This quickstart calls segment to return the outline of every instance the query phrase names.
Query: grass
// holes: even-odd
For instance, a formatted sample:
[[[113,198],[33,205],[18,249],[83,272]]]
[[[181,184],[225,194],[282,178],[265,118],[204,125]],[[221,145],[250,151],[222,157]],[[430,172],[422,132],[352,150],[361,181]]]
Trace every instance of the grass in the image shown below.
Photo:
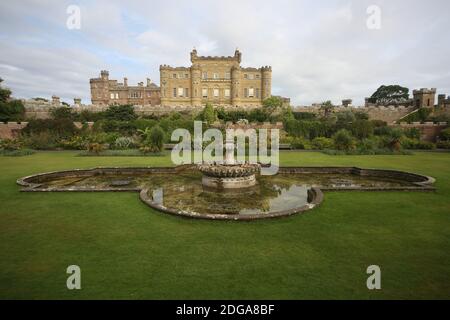
[[[305,214],[277,220],[250,222],[201,221],[175,217],[154,211],[140,202],[137,193],[20,193],[15,179],[30,174],[56,170],[102,166],[162,166],[170,164],[169,156],[151,157],[76,157],[77,152],[41,152],[25,157],[0,157],[0,178],[0,299],[84,299],[88,298],[135,299],[326,299],[449,299],[450,292],[450,153],[421,152],[410,156],[394,155],[362,156],[330,156],[315,152],[281,152],[281,164],[288,166],[310,165],[319,166],[359,166],[369,168],[393,168],[435,176],[437,189],[436,193],[406,192],[326,192],[324,201],[320,207]],[[366,288],[366,268],[372,264],[380,265],[382,273],[382,290],[370,291]],[[66,267],[73,264],[81,266],[82,290],[66,290]]]

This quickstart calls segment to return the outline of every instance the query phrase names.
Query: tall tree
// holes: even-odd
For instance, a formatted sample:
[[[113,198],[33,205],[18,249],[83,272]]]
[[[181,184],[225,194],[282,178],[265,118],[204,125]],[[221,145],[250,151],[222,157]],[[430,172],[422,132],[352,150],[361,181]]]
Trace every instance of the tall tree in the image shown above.
[[[392,104],[392,103],[396,104],[398,103],[405,102],[409,97],[409,89],[405,87],[398,85],[382,85],[373,93],[369,100],[370,102],[375,103]]]

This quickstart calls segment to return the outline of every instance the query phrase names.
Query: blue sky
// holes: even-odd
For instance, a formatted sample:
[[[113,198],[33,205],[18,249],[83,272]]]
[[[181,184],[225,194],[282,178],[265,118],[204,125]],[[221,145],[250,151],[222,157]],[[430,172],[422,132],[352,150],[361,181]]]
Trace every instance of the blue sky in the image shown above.
[[[294,105],[305,105],[330,99],[337,104],[344,98],[352,98],[357,106],[381,84],[400,84],[411,89],[423,87],[437,87],[439,93],[450,94],[450,44],[448,40],[450,0],[413,1],[400,0],[394,1],[336,1],[262,1],[233,0],[185,1],[32,1],[0,2],[0,76],[17,97],[49,97],[54,93],[69,102],[76,96],[81,97],[84,103],[89,103],[89,78],[97,77],[101,69],[110,70],[110,77],[121,80],[125,75],[132,85],[149,77],[159,85],[159,64],[190,66],[189,53],[195,45],[200,55],[232,55],[237,47],[243,52],[242,66],[256,66],[271,65],[273,69],[273,93],[289,97]],[[72,4],[79,5],[81,12],[81,30],[70,30],[66,27],[67,7]],[[380,7],[380,29],[370,30],[365,23],[369,16],[366,11],[371,4]]]

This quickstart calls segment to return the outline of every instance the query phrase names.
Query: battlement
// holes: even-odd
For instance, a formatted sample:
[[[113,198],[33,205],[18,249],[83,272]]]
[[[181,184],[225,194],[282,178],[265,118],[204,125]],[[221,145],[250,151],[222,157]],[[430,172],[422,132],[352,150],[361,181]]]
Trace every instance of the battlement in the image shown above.
[[[430,88],[432,89],[424,88],[419,88],[421,89],[417,89],[413,90],[413,95],[424,94],[435,94],[437,90],[436,88]]]
[[[189,67],[173,67],[169,65],[163,64],[164,65],[160,65],[160,71],[166,70],[167,71],[189,71],[192,69]]]
[[[200,60],[206,60],[213,61],[217,60],[224,61],[228,60],[231,61],[236,61],[239,63],[241,62],[242,54],[237,48],[235,51],[234,56],[199,56],[196,49],[194,48],[191,52],[190,54],[191,58],[191,62],[194,63]]]

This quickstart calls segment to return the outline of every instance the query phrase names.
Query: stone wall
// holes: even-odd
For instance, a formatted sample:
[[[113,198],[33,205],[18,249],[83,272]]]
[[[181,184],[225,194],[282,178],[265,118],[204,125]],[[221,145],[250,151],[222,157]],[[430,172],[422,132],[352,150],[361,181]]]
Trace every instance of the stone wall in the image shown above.
[[[14,122],[10,122],[6,123],[0,123],[0,139],[12,139],[16,137],[17,137],[21,130],[27,126],[28,122],[20,122],[22,123]]]
[[[158,116],[168,114],[172,112],[193,113],[200,112],[203,108],[203,106],[194,107],[185,105],[176,106],[146,105],[135,105],[134,107],[135,113],[141,116],[147,116],[151,115]],[[46,119],[51,117],[51,109],[62,105],[50,102],[31,100],[23,100],[24,105],[26,110],[25,115],[26,119]],[[75,112],[81,112],[85,110],[93,112],[101,112],[106,110],[109,106],[105,105],[85,105],[75,104],[71,106]],[[220,105],[227,110],[250,110],[258,107],[259,106],[252,105],[237,107],[230,105]]]
[[[410,113],[416,109],[410,105],[410,107],[402,106],[379,106],[357,107],[350,107],[338,106],[333,109],[334,113],[349,111],[360,112],[364,112],[368,114],[370,120],[381,120],[386,122],[389,124],[394,122]],[[307,112],[317,114],[324,114],[319,105],[315,105],[310,107],[305,106],[295,107],[293,109],[294,112]]]
[[[427,122],[423,123],[417,122],[410,123],[402,122],[399,124],[391,125],[395,127],[399,127],[403,129],[407,129],[414,128],[419,129],[421,133],[421,137],[420,140],[425,141],[432,142],[436,142],[437,138],[442,130],[448,127],[447,122],[438,122],[440,123]]]

